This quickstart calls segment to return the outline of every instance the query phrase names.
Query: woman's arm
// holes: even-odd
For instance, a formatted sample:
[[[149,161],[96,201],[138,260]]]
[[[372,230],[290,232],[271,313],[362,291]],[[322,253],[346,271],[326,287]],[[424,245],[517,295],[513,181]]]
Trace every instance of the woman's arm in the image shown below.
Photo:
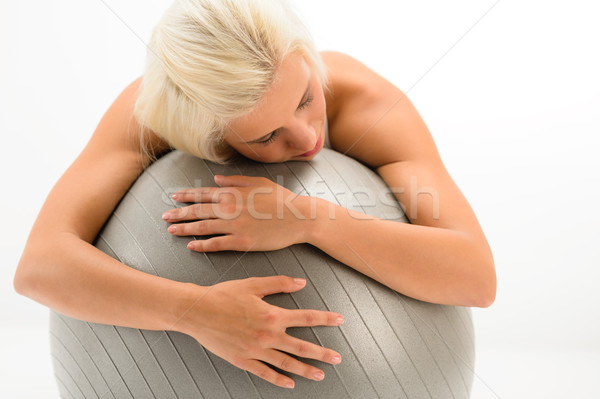
[[[479,227],[472,224],[475,217],[469,206],[455,200],[466,202],[460,193],[442,185],[434,184],[446,201],[442,205],[424,199],[403,209],[414,222],[436,213],[435,206],[443,216],[442,223],[455,223],[451,226],[434,227],[426,225],[400,223],[377,218],[339,206],[321,198],[298,195],[266,178],[239,175],[217,176],[214,180],[221,187],[203,187],[180,190],[174,194],[176,200],[195,204],[167,211],[162,218],[174,224],[167,230],[176,236],[205,235],[219,234],[215,237],[191,241],[187,248],[201,252],[229,250],[244,251],[266,251],[280,249],[296,243],[310,243],[345,264],[397,291],[420,300],[451,305],[487,307],[492,303],[495,290],[495,274],[491,252],[483,234],[473,234]],[[419,176],[429,182],[432,177],[442,175],[431,171],[432,165],[425,165],[421,168],[412,169],[410,176]],[[397,179],[409,173],[379,169],[385,181],[402,182]],[[408,168],[408,162],[395,166]],[[236,195],[223,195],[230,192]]]
[[[124,127],[138,128],[130,125],[130,111],[134,92],[140,82],[136,81],[124,90],[104,116],[87,146],[54,186],[47,198],[31,230],[14,279],[14,286],[17,291],[53,309],[77,318],[102,323],[116,322],[120,325],[128,326],[137,325],[152,329],[164,329],[172,321],[177,309],[164,309],[160,307],[139,313],[134,309],[149,307],[143,303],[150,298],[150,293],[157,289],[162,292],[176,287],[160,279],[150,278],[120,263],[92,246],[92,242],[120,199],[143,169],[143,160],[135,144],[133,134],[126,141]],[[140,291],[135,293],[126,288],[132,280],[138,282]],[[173,302],[160,305],[172,306]],[[173,297],[181,298],[181,292]],[[127,302],[132,306],[121,306]]]
[[[14,287],[17,292],[68,316],[93,322],[154,330],[174,330],[189,334],[218,356],[279,386],[294,382],[263,364],[260,360],[279,366],[286,363],[285,370],[313,379],[319,369],[295,360],[276,349],[331,363],[336,352],[294,338],[284,333],[287,326],[338,325],[336,313],[310,310],[288,310],[275,307],[263,302],[261,297],[277,292],[291,292],[303,288],[290,277],[257,278],[225,282],[211,287],[180,283],[141,272],[125,265],[90,245],[119,201],[143,169],[148,159],[141,155],[135,119],[131,117],[137,88],[140,83],[140,78],[125,89],[105,114],[85,149],[54,186],[43,206],[29,236],[14,278]],[[153,136],[147,144],[163,151],[169,147]],[[272,338],[262,339],[266,330]],[[236,317],[244,313],[248,318]]]
[[[468,233],[457,230],[402,223],[372,217],[331,203],[325,200],[312,198],[306,201],[318,201],[316,218],[305,225],[305,241],[317,247],[343,263],[395,290],[413,298],[425,301],[452,305],[486,307],[492,304],[495,289],[495,276],[492,259],[487,250],[487,244],[475,241]]]

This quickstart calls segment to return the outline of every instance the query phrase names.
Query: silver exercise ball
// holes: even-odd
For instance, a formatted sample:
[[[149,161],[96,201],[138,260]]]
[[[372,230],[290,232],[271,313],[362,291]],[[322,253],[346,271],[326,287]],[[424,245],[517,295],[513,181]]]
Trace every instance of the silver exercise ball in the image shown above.
[[[300,359],[324,370],[325,380],[317,382],[290,373],[296,384],[293,390],[278,387],[234,366],[206,350],[190,336],[176,332],[142,330],[80,321],[52,311],[50,315],[51,354],[58,387],[62,398],[362,398],[469,398],[473,378],[474,358],[474,335],[470,309],[426,303],[406,297],[348,267],[311,245],[303,244],[268,252],[234,252],[198,253],[185,248],[192,237],[176,237],[167,232],[167,223],[161,219],[162,212],[184,204],[173,202],[168,195],[177,189],[215,185],[214,174],[264,176],[299,194],[316,196],[366,214],[403,223],[409,223],[390,190],[375,172],[351,158],[324,147],[312,161],[263,164],[241,157],[233,165],[223,166],[176,151],[168,153],[146,169],[123,198],[94,243],[97,248],[133,268],[169,279],[206,285],[253,276],[287,275],[307,279],[306,287],[297,292],[266,296],[264,300],[279,307],[330,310],[342,314],[346,321],[339,327],[297,327],[286,330],[291,335],[334,350],[342,355],[342,363],[335,366],[308,359]]]

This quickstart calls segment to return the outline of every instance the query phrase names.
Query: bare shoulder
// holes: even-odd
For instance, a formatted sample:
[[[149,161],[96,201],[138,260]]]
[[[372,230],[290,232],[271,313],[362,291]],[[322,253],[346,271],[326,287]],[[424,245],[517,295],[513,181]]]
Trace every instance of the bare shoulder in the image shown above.
[[[328,69],[331,78],[337,83],[346,85],[350,85],[354,83],[354,78],[360,77],[360,70],[367,67],[357,59],[349,55],[342,52],[329,50],[320,52],[321,57]]]
[[[138,79],[127,86],[117,97],[104,114],[86,146],[57,182],[48,196],[32,230],[31,237],[39,237],[39,242],[45,242],[47,237],[55,236],[57,232],[68,232],[88,242],[92,242],[120,200],[145,167],[146,162],[139,139],[141,132],[132,113],[141,81]],[[161,144],[157,137],[149,136],[146,145],[150,144],[158,148]]]
[[[150,153],[158,155],[167,151],[171,148],[166,141],[150,129],[139,124],[133,113],[134,107],[143,83],[143,76],[140,76],[126,87],[117,98],[105,116],[106,123],[110,124],[115,123],[121,125],[116,129],[102,129],[98,128],[94,134],[101,136],[113,136],[112,144],[118,147],[125,145],[134,153],[146,156]],[[125,136],[128,140],[123,140]]]
[[[373,168],[400,161],[421,161],[425,159],[436,162],[440,161],[437,149],[427,127],[409,98],[400,89],[362,62],[351,56],[340,52],[327,51],[320,53],[329,71],[332,92],[326,96],[330,126],[330,141],[334,149],[350,156]],[[332,109],[328,110],[331,102]]]
[[[329,90],[325,94],[330,135],[332,135],[335,128],[337,118],[340,107],[350,94],[358,88],[357,84],[360,76],[357,76],[356,66],[357,60],[346,54],[335,51],[323,51],[319,53],[328,71],[329,83]]]

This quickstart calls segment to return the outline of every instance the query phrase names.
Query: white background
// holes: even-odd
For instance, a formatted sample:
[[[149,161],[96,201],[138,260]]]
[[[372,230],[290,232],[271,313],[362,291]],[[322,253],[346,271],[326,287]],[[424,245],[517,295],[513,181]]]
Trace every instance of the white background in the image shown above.
[[[600,374],[600,291],[598,211],[600,162],[597,157],[600,129],[600,28],[595,1],[401,1],[310,1],[295,1],[321,50],[339,50],[358,58],[406,92],[429,127],[448,170],[473,207],[493,249],[498,275],[498,296],[492,308],[474,310],[478,354],[473,398],[525,398],[600,397],[600,386],[592,381]],[[49,355],[46,308],[13,292],[11,280],[34,219],[52,186],[84,147],[105,111],[123,88],[142,74],[146,40],[169,1],[114,0],[1,2],[0,11],[0,108],[2,211],[0,289],[0,396],[15,398],[57,398]]]

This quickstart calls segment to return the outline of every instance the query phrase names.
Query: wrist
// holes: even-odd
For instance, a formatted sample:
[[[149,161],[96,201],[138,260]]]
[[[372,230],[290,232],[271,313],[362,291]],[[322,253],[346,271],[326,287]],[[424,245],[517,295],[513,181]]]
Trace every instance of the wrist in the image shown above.
[[[316,197],[304,196],[301,209],[302,213],[305,217],[301,222],[300,230],[303,234],[301,240],[302,243],[307,243],[316,246],[321,240],[322,235],[325,233],[327,221],[334,218],[336,205],[326,200]]]
[[[188,331],[191,331],[193,327],[188,316],[199,300],[205,293],[205,291],[210,287],[206,287],[191,283],[178,283],[177,287],[172,293],[173,305],[170,309],[165,321],[166,326],[165,330],[176,331],[189,335]]]

